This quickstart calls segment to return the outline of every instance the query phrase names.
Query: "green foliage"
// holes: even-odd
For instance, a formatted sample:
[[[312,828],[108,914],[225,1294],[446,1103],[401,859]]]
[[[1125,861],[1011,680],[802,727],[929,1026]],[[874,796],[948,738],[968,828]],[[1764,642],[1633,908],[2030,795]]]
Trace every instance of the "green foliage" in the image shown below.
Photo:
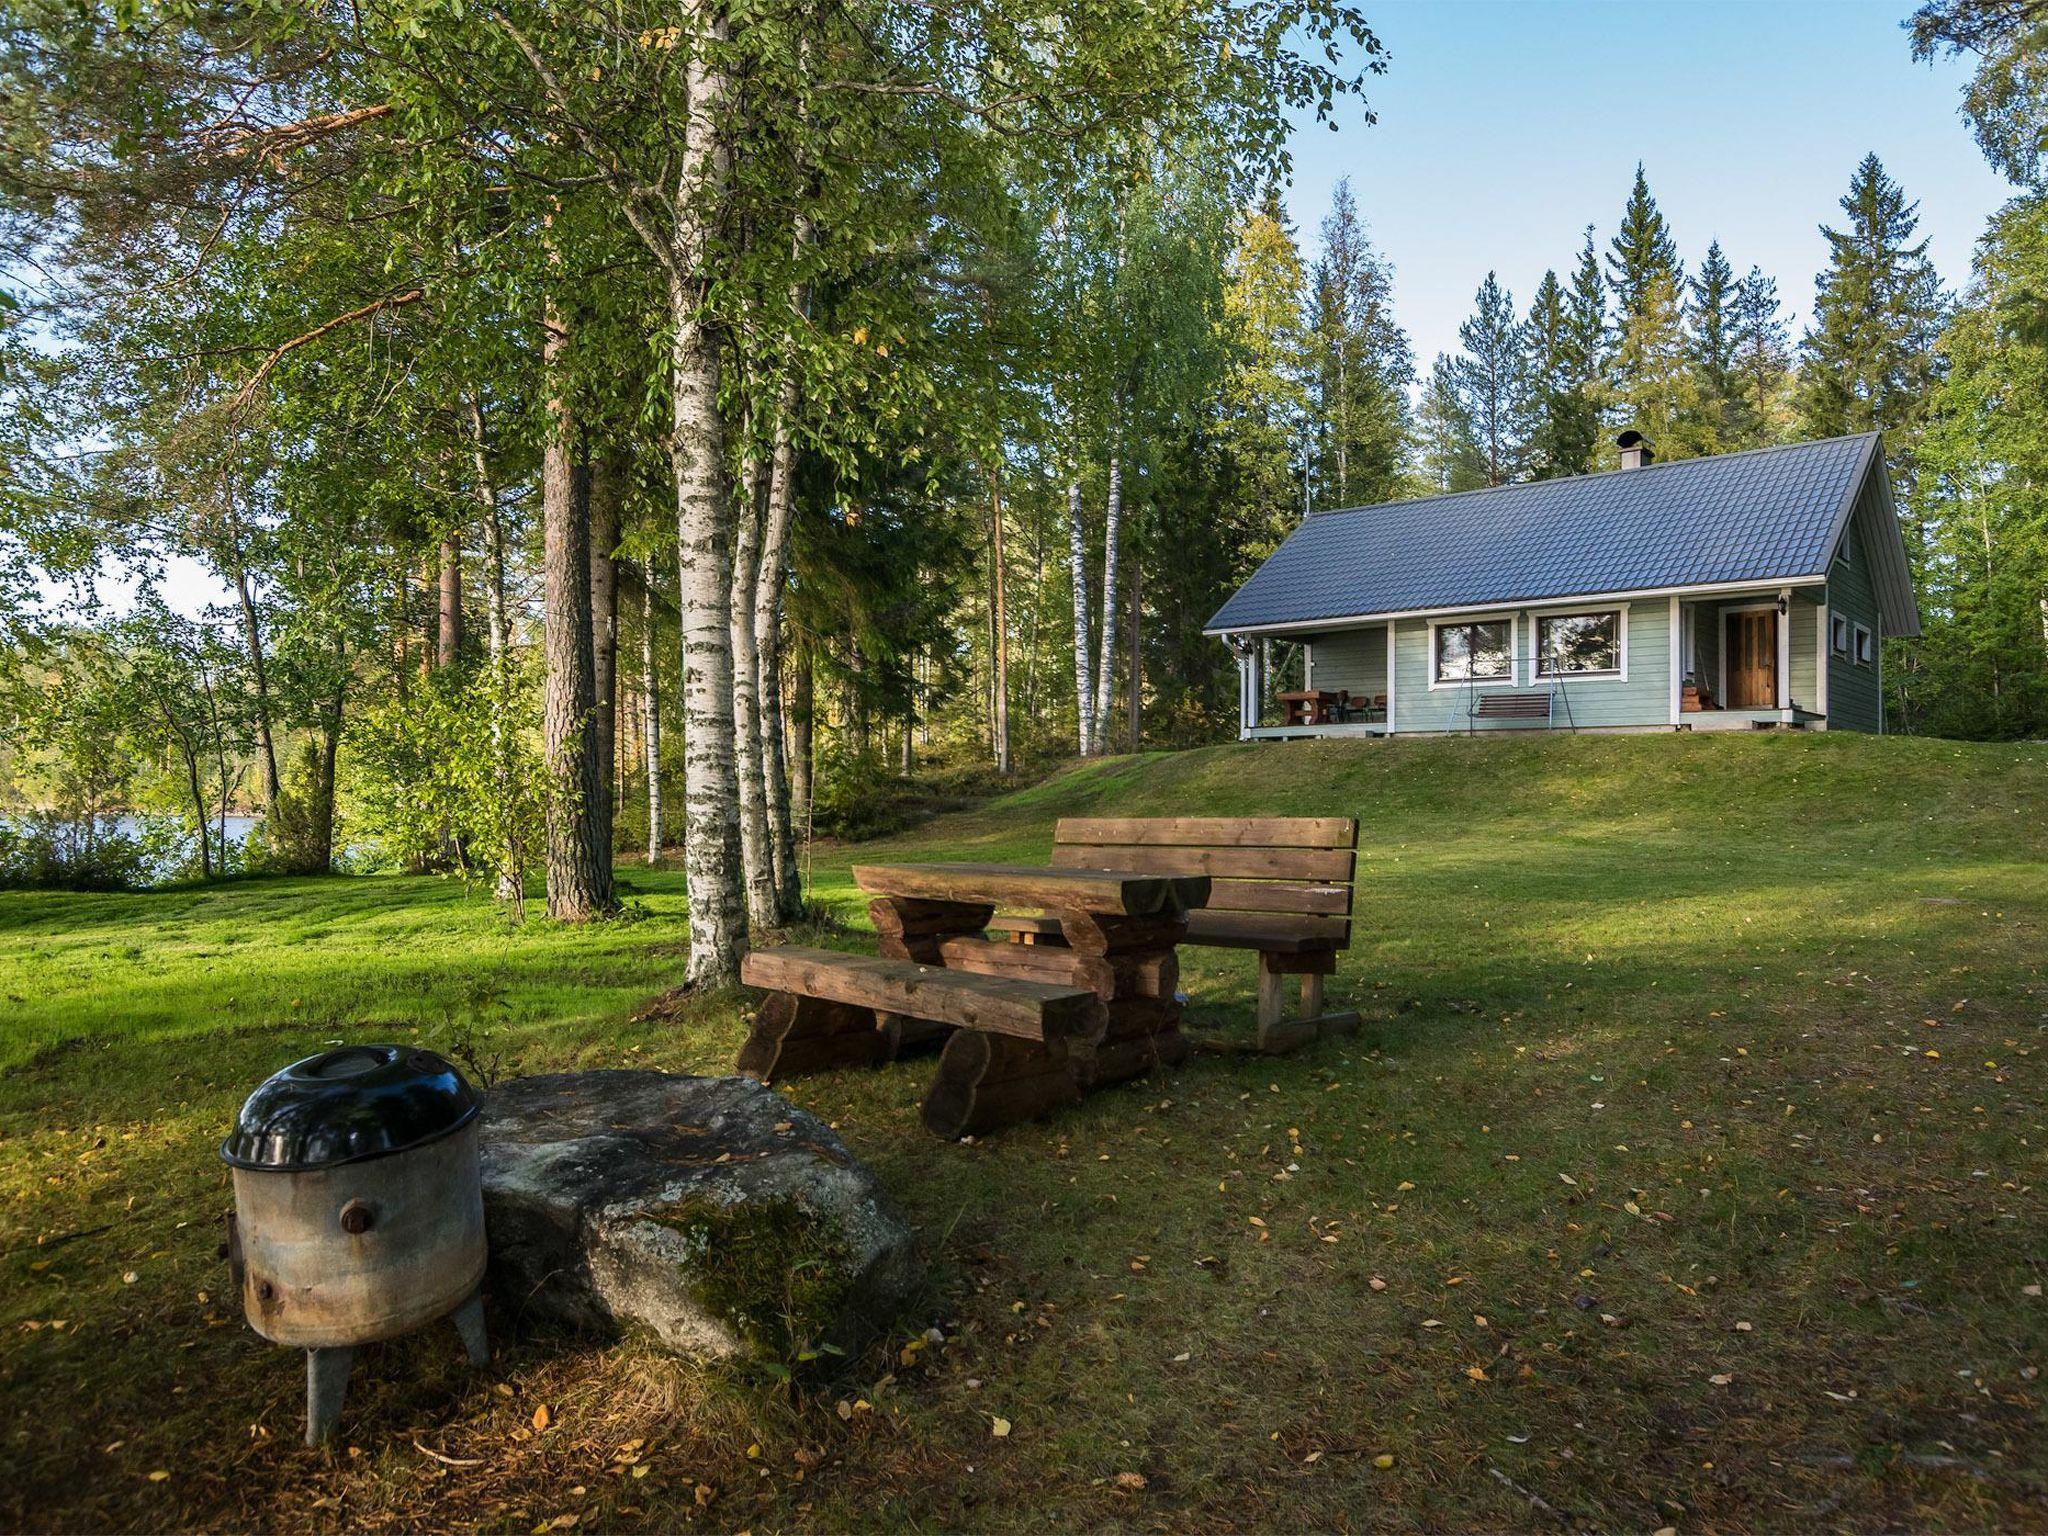
[[[1914,58],[1928,62],[1939,54],[1974,57],[1976,70],[1964,93],[1963,110],[1989,163],[2012,181],[2035,192],[2048,191],[2048,9],[2034,0],[1927,0],[1908,21]]]
[[[350,834],[384,868],[449,869],[473,884],[493,883],[503,869],[522,870],[528,849],[540,846],[540,766],[534,744],[514,731],[501,710],[499,694],[485,673],[441,672],[403,697],[383,700],[357,712],[344,738],[349,769],[345,784]]]
[[[0,889],[35,889],[98,892],[133,890],[150,883],[156,868],[143,844],[135,837],[101,824],[98,819],[75,820],[51,812],[0,815]]]
[[[1346,178],[1337,181],[1331,210],[1321,225],[1321,251],[1310,282],[1309,347],[1318,430],[1316,476],[1319,500],[1332,507],[1370,505],[1393,498],[1401,481],[1407,430],[1407,389],[1416,374],[1408,338],[1394,317],[1392,266],[1374,249]]]

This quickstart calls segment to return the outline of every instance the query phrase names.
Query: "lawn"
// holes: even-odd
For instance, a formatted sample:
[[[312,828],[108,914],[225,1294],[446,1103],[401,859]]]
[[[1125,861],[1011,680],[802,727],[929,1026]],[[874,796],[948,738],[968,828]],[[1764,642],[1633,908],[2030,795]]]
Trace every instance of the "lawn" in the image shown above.
[[[0,1520],[7,1528],[936,1530],[1963,1529],[2048,1527],[2047,1281],[2048,749],[1834,735],[1293,744],[1110,759],[878,844],[819,850],[814,882],[856,948],[870,941],[846,868],[856,856],[1045,859],[1058,813],[1353,813],[1362,820],[1358,936],[1330,991],[1366,1014],[1364,1033],[1273,1060],[1208,1056],[970,1147],[936,1142],[916,1122],[930,1059],[789,1084],[874,1167],[922,1236],[933,1270],[920,1305],[833,1380],[677,1364],[638,1344],[499,1329],[501,1364],[482,1378],[463,1367],[452,1330],[366,1352],[334,1453],[299,1446],[299,1361],[248,1332],[215,1253],[230,1192],[212,1150],[253,1082],[329,1041],[397,1036],[501,1056],[507,1072],[618,1064],[725,1071],[744,1029],[739,995],[649,1004],[678,980],[685,939],[679,877],[630,869],[628,918],[584,931],[502,923],[486,902],[435,879],[281,881],[123,897],[0,894]],[[1253,966],[1241,953],[1195,950],[1183,965],[1196,1024],[1248,1034]]]

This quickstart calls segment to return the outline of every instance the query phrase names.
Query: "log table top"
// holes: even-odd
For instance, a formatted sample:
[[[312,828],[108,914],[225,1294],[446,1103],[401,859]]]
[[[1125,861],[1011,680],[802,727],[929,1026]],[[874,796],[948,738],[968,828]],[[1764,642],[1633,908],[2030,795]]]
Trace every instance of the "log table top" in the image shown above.
[[[987,863],[918,863],[855,866],[852,873],[857,886],[875,896],[942,902],[1066,910],[1115,917],[1169,916],[1203,905],[1209,897],[1210,878],[1108,870],[1054,869],[1040,866]]]

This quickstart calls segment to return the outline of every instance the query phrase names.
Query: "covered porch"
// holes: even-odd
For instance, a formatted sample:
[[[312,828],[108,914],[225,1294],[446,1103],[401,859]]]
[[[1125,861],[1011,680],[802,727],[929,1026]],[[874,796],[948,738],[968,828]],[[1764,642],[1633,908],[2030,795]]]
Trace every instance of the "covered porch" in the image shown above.
[[[1601,731],[1802,729],[1827,728],[1831,632],[1825,584],[1752,583],[1402,614],[1226,637],[1239,668],[1240,740],[1278,740],[1546,729]],[[1602,641],[1598,657],[1562,649],[1574,626]],[[1489,644],[1483,674],[1471,647]]]

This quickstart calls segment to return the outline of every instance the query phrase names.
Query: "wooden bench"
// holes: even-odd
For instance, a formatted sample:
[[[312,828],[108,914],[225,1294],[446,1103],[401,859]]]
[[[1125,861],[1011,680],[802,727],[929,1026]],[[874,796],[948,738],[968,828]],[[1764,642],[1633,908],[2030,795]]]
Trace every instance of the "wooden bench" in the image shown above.
[[[1489,692],[1479,695],[1471,712],[1473,718],[1483,720],[1541,720],[1548,724],[1552,720],[1555,695],[1550,691],[1535,692]]]
[[[1213,876],[1206,906],[1189,912],[1184,943],[1255,950],[1260,958],[1256,1045],[1266,1051],[1290,1050],[1325,1031],[1356,1027],[1357,1014],[1323,1012],[1323,981],[1350,940],[1357,822],[1346,818],[1063,818],[1056,824],[1054,866]],[[1064,944],[1059,922],[1037,916],[997,916],[987,926],[1021,944]],[[1300,1012],[1294,1020],[1283,1019],[1286,977],[1301,976]]]
[[[929,1129],[949,1139],[984,1131],[1079,1100],[1082,1083],[1073,1047],[1093,1044],[1108,1022],[1100,995],[1086,988],[925,965],[910,961],[792,946],[752,951],[742,961],[742,981],[770,992],[738,1057],[738,1071],[766,1082],[845,1065],[880,1065],[920,1045],[945,1042],[937,1077],[922,1106]]]

